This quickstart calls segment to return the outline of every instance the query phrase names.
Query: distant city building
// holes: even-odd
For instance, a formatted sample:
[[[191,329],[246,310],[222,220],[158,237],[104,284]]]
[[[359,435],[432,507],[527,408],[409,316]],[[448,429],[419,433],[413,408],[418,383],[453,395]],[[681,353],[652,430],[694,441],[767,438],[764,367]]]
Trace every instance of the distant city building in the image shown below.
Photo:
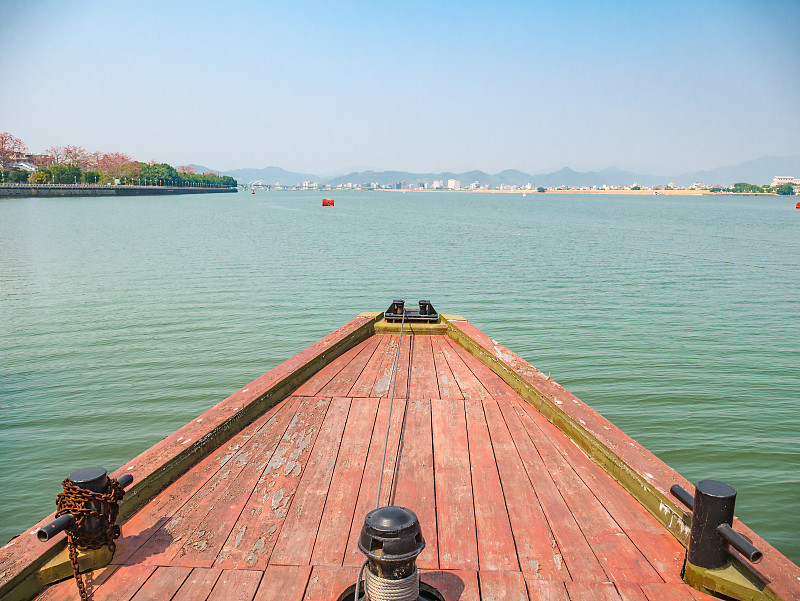
[[[457,190],[461,188],[461,184],[459,180],[452,179],[448,179],[447,188],[451,190]]]
[[[791,184],[793,185],[800,184],[800,179],[795,178],[790,176],[774,176],[771,186],[775,187],[787,184]]]

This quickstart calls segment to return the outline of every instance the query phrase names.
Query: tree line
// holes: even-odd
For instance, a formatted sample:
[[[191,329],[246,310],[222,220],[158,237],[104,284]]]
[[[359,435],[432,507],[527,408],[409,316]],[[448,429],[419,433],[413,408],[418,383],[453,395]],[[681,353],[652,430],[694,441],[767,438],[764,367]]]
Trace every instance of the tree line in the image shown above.
[[[182,165],[176,168],[166,163],[159,163],[153,160],[148,163],[137,161],[125,153],[115,152],[91,152],[80,146],[71,145],[51,147],[45,150],[44,157],[49,164],[32,172],[11,166],[25,159],[27,148],[23,141],[8,132],[0,132],[0,181],[37,184],[96,184],[178,186],[237,186],[235,178],[210,172],[199,174],[190,166]]]
[[[713,192],[753,193],[776,193],[780,195],[792,195],[795,193],[793,184],[786,184],[774,187],[770,185],[760,185],[743,182],[739,182],[728,188],[714,187],[709,190]]]

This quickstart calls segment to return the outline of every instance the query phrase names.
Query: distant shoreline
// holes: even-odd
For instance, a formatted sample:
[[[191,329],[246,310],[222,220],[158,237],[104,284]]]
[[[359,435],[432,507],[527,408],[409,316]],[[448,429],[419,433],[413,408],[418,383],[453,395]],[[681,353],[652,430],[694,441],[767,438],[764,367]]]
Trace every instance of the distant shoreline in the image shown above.
[[[729,192],[711,192],[707,190],[620,190],[548,190],[541,192],[534,190],[450,190],[446,189],[432,190],[423,190],[375,189],[381,192],[452,192],[498,194],[530,194],[534,195],[557,194],[581,194],[604,195],[623,195],[670,196],[674,195],[681,196],[781,196],[775,193],[751,193]]]
[[[191,194],[226,193],[238,193],[238,187],[189,187],[167,186],[138,186],[128,185],[118,186],[54,184],[6,184],[0,186],[0,198],[59,197],[94,197],[127,196],[176,195]]]

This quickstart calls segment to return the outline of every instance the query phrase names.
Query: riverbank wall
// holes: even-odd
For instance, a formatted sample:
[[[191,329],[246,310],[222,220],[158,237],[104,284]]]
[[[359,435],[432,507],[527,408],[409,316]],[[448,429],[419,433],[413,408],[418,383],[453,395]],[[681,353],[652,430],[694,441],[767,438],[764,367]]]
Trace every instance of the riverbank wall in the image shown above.
[[[167,186],[115,186],[36,184],[6,184],[0,186],[0,198],[21,197],[70,197],[115,196],[142,196],[196,194],[223,193],[238,193],[238,187],[189,187]]]

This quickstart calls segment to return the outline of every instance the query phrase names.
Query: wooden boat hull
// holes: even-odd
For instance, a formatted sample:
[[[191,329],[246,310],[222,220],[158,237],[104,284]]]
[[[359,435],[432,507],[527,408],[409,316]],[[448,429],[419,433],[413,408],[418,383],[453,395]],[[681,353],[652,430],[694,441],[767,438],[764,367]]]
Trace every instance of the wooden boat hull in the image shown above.
[[[396,397],[408,410],[389,432],[394,446],[402,449],[404,488],[384,495],[382,502],[404,501],[418,512],[424,527],[437,533],[420,561],[424,580],[437,587],[446,599],[490,598],[495,591],[518,592],[523,596],[640,598],[713,592],[744,600],[796,599],[800,590],[800,569],[737,520],[733,526],[765,553],[758,570],[734,551],[730,563],[722,570],[687,569],[685,578],[695,589],[682,588],[683,549],[688,543],[690,517],[669,492],[674,483],[692,490],[689,482],[569,392],[459,316],[443,316],[439,324],[417,324],[405,330],[407,345],[416,336],[428,354],[408,354],[404,368],[409,377]],[[123,537],[111,565],[92,574],[93,585],[123,598],[120,587],[132,586],[134,600],[139,586],[187,588],[195,578],[199,592],[211,580],[208,596],[223,576],[265,600],[273,587],[287,598],[335,598],[351,582],[362,557],[353,551],[353,526],[374,504],[365,491],[376,486],[378,421],[387,419],[389,389],[385,377],[399,325],[384,322],[381,313],[364,313],[243,388],[117,470],[113,475],[131,474],[135,479],[120,508]],[[44,544],[26,532],[0,550],[0,598],[77,598],[73,582],[46,588],[41,568],[65,547],[63,534]],[[641,527],[622,528],[610,522],[608,532],[592,529],[589,511],[569,504],[572,475],[597,489],[610,516],[640,513]],[[275,489],[294,487],[291,507],[251,501],[270,492],[258,488],[279,448],[294,455],[294,468],[270,481]],[[249,481],[251,488],[220,493],[205,493],[213,474],[229,461],[239,461],[239,476],[232,482]],[[530,428],[551,440],[571,440],[573,444],[553,443],[551,463],[530,463],[544,453],[525,432]],[[278,533],[268,556],[238,553],[238,545],[251,543],[250,552],[271,527]],[[283,448],[281,435],[291,425],[299,433],[314,432],[314,444]],[[482,393],[467,394],[471,370],[483,370]],[[426,433],[411,446],[401,446],[406,431]],[[190,516],[197,521],[184,533],[175,524]],[[572,461],[564,473],[554,459],[560,454]],[[612,542],[618,533],[634,541],[630,547]],[[241,522],[248,510],[260,517],[255,523]],[[250,445],[256,458],[230,446]],[[540,467],[554,471],[538,483]],[[580,560],[576,545],[595,559]],[[560,520],[575,521],[575,527],[554,526]],[[340,371],[320,385],[334,365]],[[213,520],[199,515],[214,506]],[[214,554],[203,555],[213,537]],[[458,510],[472,503],[471,515]]]

